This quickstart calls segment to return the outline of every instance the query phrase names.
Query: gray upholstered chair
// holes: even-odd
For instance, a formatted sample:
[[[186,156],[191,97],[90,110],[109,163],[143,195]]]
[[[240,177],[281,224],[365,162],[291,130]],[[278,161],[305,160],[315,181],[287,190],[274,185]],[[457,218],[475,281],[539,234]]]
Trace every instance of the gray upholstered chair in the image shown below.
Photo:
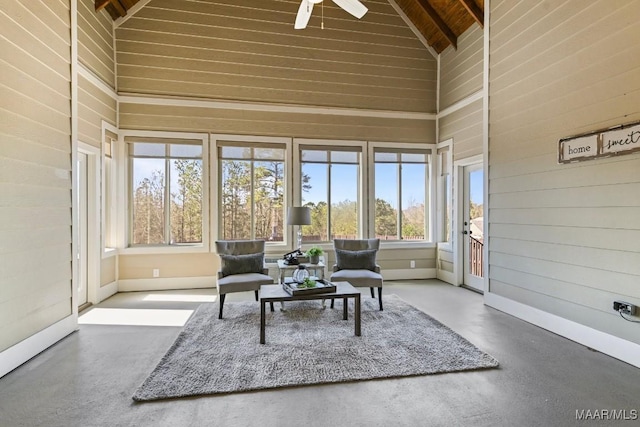
[[[258,299],[258,292],[262,284],[272,284],[273,280],[268,274],[268,270],[264,265],[264,254],[265,240],[227,240],[227,241],[215,241],[216,251],[221,256],[221,268],[218,273],[217,284],[220,305],[219,306],[219,319],[222,319],[223,307],[226,293],[249,291],[255,291],[256,302]]]
[[[375,298],[374,292],[374,288],[378,289],[379,308],[383,311],[382,294],[383,278],[380,272],[380,267],[376,262],[376,257],[380,244],[380,239],[364,239],[358,240],[338,239],[334,239],[334,247],[336,254],[336,263],[333,267],[333,272],[330,278],[331,281],[347,281],[355,287],[370,287],[372,298]]]

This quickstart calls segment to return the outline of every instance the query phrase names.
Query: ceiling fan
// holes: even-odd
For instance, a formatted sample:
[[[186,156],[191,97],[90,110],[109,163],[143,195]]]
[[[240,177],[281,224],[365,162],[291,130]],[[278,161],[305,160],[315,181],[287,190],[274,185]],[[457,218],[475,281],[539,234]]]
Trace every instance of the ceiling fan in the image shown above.
[[[294,29],[305,29],[308,23],[313,9],[313,5],[320,3],[324,0],[302,0],[295,21]],[[359,19],[363,17],[367,13],[368,9],[358,0],[331,0],[336,4],[347,12]]]

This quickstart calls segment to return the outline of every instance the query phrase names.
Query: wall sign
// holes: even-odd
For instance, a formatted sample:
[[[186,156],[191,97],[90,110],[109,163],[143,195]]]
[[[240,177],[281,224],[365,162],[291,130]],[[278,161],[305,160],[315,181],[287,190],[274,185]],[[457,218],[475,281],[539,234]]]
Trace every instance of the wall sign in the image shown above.
[[[559,163],[567,163],[631,153],[631,152],[640,151],[640,123],[637,122],[587,134],[572,137],[564,138],[559,141]]]

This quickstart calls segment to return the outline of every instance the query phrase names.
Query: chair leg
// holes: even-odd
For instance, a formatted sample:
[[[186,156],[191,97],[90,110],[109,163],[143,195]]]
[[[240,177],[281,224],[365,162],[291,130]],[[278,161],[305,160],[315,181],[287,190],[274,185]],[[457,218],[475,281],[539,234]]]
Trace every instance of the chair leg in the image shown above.
[[[255,292],[255,300],[258,301],[259,299],[258,290],[253,291]]]
[[[219,319],[222,319],[223,309],[223,305],[225,300],[226,294],[221,294],[220,297],[219,315]]]
[[[370,287],[370,291],[372,299],[373,298],[375,298],[374,292],[374,288],[372,287]]]
[[[382,287],[378,287],[378,291],[379,307],[380,311],[383,311],[382,294]]]

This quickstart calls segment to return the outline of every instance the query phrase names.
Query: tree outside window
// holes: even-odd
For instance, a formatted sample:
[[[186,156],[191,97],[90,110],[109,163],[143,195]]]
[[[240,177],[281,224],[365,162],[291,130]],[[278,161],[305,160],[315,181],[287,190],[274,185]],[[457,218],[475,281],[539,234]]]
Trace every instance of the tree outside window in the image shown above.
[[[311,208],[311,215],[312,225],[302,226],[303,240],[307,242],[325,242],[338,238],[354,239],[358,237],[359,221],[359,185],[360,152],[354,149],[316,148],[303,148],[301,149],[302,205]]]
[[[169,245],[202,243],[203,225],[202,209],[203,203],[203,177],[202,144],[134,142],[128,145],[131,169],[131,194],[132,212],[130,245]]]
[[[377,148],[374,150],[375,222],[375,237],[384,240],[425,240],[427,235],[427,223],[426,212],[428,165],[429,152],[424,150],[401,150]]]
[[[228,146],[220,145],[218,149],[218,156],[220,164],[221,189],[220,206],[220,226],[219,233],[222,239],[263,239],[267,241],[278,242],[283,241],[284,221],[285,165],[284,161],[285,151],[284,147],[274,146],[257,147],[233,144]]]

